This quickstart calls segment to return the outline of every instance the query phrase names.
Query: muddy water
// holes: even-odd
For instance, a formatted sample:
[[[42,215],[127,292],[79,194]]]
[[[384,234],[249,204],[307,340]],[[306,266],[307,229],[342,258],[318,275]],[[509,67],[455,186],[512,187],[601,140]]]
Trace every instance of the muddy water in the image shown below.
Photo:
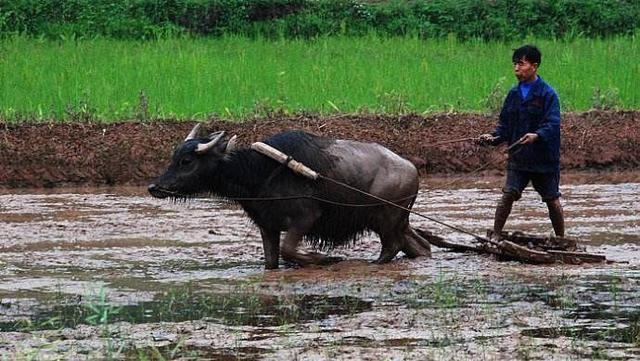
[[[432,259],[409,260],[401,258],[387,265],[371,265],[381,248],[375,235],[367,236],[352,248],[332,251],[346,260],[328,267],[263,271],[260,235],[238,207],[218,200],[204,198],[182,203],[153,199],[141,188],[35,190],[0,194],[0,354],[15,358],[92,359],[98,357],[144,359],[160,353],[167,358],[230,360],[237,359],[485,359],[521,359],[640,358],[640,186],[639,177],[611,178],[569,177],[562,189],[569,236],[579,237],[590,252],[603,254],[616,263],[584,266],[534,266],[498,261],[483,255],[451,253],[435,248]],[[413,209],[482,235],[492,224],[493,210],[502,180],[494,177],[475,180],[427,179]],[[527,191],[514,210],[506,228],[541,234],[552,232],[544,205],[533,191]],[[411,224],[459,242],[470,241],[470,237],[413,215]]]

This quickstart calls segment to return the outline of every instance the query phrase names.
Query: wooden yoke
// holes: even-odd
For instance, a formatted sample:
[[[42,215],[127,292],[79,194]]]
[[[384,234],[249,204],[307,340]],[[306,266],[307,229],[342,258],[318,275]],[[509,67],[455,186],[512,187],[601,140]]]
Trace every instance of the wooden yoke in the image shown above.
[[[280,163],[285,165],[296,173],[300,174],[308,178],[315,180],[318,178],[319,174],[301,163],[295,160],[289,156],[274,148],[264,143],[260,142],[256,142],[251,145],[251,149],[252,149],[275,160]]]

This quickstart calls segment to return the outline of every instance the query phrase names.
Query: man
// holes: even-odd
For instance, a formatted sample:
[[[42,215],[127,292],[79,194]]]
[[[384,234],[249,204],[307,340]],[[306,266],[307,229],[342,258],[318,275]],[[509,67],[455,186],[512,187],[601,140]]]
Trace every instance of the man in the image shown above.
[[[515,75],[519,83],[511,89],[506,98],[501,111],[498,124],[493,134],[482,134],[479,138],[482,144],[496,145],[506,142],[510,146],[506,180],[502,196],[497,205],[494,222],[494,237],[499,238],[511,210],[514,201],[519,200],[524,189],[530,182],[547,205],[551,222],[556,236],[564,237],[564,220],[562,207],[559,199],[561,195],[559,190],[560,152],[560,108],[557,93],[536,73],[541,63],[541,53],[535,46],[526,45],[515,50],[512,57]]]

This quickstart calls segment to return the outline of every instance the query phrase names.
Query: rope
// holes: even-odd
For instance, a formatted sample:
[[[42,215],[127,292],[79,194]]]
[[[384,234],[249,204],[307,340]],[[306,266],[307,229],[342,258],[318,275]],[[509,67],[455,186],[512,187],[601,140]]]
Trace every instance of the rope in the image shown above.
[[[240,197],[226,198],[232,201],[272,201],[298,199],[307,198],[335,205],[354,207],[365,207],[378,206],[383,204],[387,204],[446,227],[450,228],[461,233],[469,235],[480,241],[496,244],[496,242],[476,234],[463,228],[456,226],[447,223],[425,215],[421,213],[370,193],[359,189],[343,182],[330,178],[318,173],[317,177],[354,191],[368,196],[381,202],[380,203],[364,204],[359,204],[345,203],[333,201],[316,196],[308,196],[304,195],[298,196],[268,197]],[[432,146],[465,141],[477,139],[475,138],[462,138],[433,144]],[[508,152],[515,147],[521,144],[523,140],[519,140],[508,147],[505,152]],[[477,172],[494,163],[494,161],[487,163],[469,174]],[[190,197],[174,192],[165,192],[171,194],[175,197],[190,198]],[[396,200],[397,202],[417,196],[416,194]],[[287,156],[285,166],[293,160],[291,156]]]
[[[381,202],[378,203],[366,204],[361,204],[345,203],[333,201],[317,196],[308,196],[304,195],[298,196],[268,197],[233,197],[225,198],[232,201],[273,201],[297,199],[307,198],[335,205],[353,207],[367,207],[378,206],[384,204],[390,205],[431,221],[462,233],[472,236],[477,240],[494,244],[496,242],[476,234],[463,228],[448,224],[393,202],[364,191],[344,183],[322,175],[318,173],[318,178],[325,180],[368,196]],[[196,198],[198,197],[189,196],[174,192],[164,191],[175,197],[184,198]],[[402,201],[417,196],[417,193],[397,200],[396,201]]]
[[[360,203],[346,203],[342,202],[334,201],[324,198],[318,196],[310,195],[299,195],[295,196],[269,197],[226,197],[224,198],[233,201],[277,201],[281,200],[304,199],[311,199],[334,205],[348,207],[373,207],[383,205],[387,203],[383,202],[380,202],[364,204]],[[399,202],[405,200],[410,199],[417,196],[417,193],[412,195],[408,196],[395,200],[395,202]]]
[[[318,173],[318,178],[320,178],[346,188],[368,196],[382,202],[403,210],[441,225],[452,229],[464,234],[472,236],[477,240],[494,244],[496,244],[496,242],[476,234],[463,228],[446,223],[413,210],[367,192],[342,182],[333,179]],[[509,151],[522,143],[522,140],[518,140],[507,148],[505,152],[509,153]],[[459,139],[455,141],[463,141]],[[520,150],[519,148],[516,152]]]
[[[344,203],[330,200],[315,196],[308,196],[308,198],[320,201],[326,203],[339,206],[352,207],[370,207],[383,205],[386,203],[382,202],[366,204],[346,203]],[[395,200],[394,202],[398,202],[416,197],[417,193],[412,195],[408,196]]]
[[[454,226],[446,223],[425,215],[421,213],[400,205],[387,200],[344,183],[322,175],[323,174],[318,174],[318,177],[325,180],[344,187],[346,188],[368,196],[378,200],[382,202],[401,209],[413,214],[457,231],[472,236],[478,240],[486,242],[493,243],[492,241],[484,237],[479,236],[470,231],[467,230],[460,227]]]
[[[467,138],[463,138],[452,140],[444,141],[435,143],[427,144],[423,144],[422,147],[433,147],[447,144],[463,142],[472,141],[478,140],[480,138],[474,137],[469,137]]]
[[[470,231],[464,229],[460,227],[454,226],[425,215],[421,213],[393,202],[364,191],[344,183],[322,175],[318,173],[318,178],[322,179],[366,195],[379,201],[379,203],[363,204],[345,203],[333,201],[317,196],[297,196],[275,197],[241,197],[225,198],[234,201],[269,201],[286,200],[307,198],[339,206],[358,207],[369,207],[387,204],[401,209],[418,216],[465,234],[472,236],[478,240],[486,242],[494,243],[494,242],[484,237],[479,236]],[[417,196],[417,194],[416,194],[396,200],[397,202]]]
[[[350,204],[331,201],[317,196],[297,196],[275,197],[234,197],[224,198],[234,201],[263,201],[286,200],[306,198],[309,198],[328,203],[343,206],[366,207],[384,204],[390,205],[434,222],[462,233],[472,236],[478,240],[493,243],[491,240],[482,237],[462,228],[454,226],[425,215],[421,213],[395,203],[367,192],[361,190],[347,184],[322,175],[318,173],[318,177],[325,180],[368,196],[381,202],[377,204]],[[197,198],[188,196],[175,192],[164,191],[175,197],[186,198]],[[412,195],[398,200],[399,201],[407,199],[417,195]]]
[[[488,162],[466,174],[464,177],[467,177],[474,174],[479,172],[484,169],[504,159],[495,159],[492,161]],[[448,187],[458,182],[464,178],[461,176],[460,176],[455,178],[451,181],[441,186],[443,187]],[[504,153],[508,153],[512,149],[521,144],[522,140],[518,140],[518,141],[514,143],[506,149]],[[513,152],[513,154],[518,153],[522,148],[520,148]],[[475,138],[470,138],[473,139]]]
[[[360,203],[347,203],[335,201],[312,195],[295,195],[293,196],[267,197],[212,197],[216,199],[232,201],[275,201],[299,199],[311,199],[334,205],[348,207],[373,207],[387,204],[384,202],[380,202],[364,204]],[[210,197],[202,197],[185,195],[180,193],[167,191],[162,191],[176,198],[193,199],[213,199]],[[417,193],[393,201],[398,202],[416,197]]]

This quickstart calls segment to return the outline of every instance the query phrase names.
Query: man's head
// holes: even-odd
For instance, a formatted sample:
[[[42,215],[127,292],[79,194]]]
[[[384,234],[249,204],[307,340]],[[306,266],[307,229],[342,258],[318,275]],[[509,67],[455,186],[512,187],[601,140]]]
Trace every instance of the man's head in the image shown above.
[[[512,57],[515,75],[520,82],[530,82],[536,80],[537,70],[541,62],[541,54],[538,48],[532,45],[526,45],[514,50]]]

